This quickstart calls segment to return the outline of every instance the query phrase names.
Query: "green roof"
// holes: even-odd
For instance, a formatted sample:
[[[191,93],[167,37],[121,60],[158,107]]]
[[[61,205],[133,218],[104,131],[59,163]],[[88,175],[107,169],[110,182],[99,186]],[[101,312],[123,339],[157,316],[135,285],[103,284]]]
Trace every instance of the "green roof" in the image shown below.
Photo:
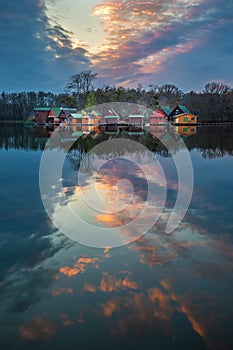
[[[142,135],[145,133],[142,131],[140,132],[128,132],[129,135]]]
[[[83,135],[83,132],[81,131],[76,131],[72,133],[72,136],[77,137],[79,137]]]
[[[115,116],[117,115],[113,116],[104,116],[104,118],[113,119],[119,118],[119,116]]]
[[[166,106],[161,106],[161,109],[166,113],[167,117],[171,112],[170,108]]]
[[[83,117],[83,115],[81,114],[71,114],[72,117],[76,119],[82,119]]]
[[[49,107],[34,107],[34,110],[37,111],[49,111],[52,109]]]
[[[60,115],[61,111],[62,110],[58,107],[53,107],[52,110],[54,113],[56,118],[57,117]]]
[[[186,113],[191,114],[191,113],[188,109],[188,108],[182,105],[177,106],[184,112],[182,113]]]
[[[104,134],[117,134],[120,132],[118,131],[105,131]]]

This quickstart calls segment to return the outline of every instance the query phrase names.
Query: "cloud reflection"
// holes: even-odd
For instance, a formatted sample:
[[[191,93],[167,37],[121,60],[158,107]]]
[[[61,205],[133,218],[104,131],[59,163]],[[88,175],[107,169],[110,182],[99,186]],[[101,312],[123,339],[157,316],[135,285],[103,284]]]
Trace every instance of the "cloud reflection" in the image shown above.
[[[59,272],[65,275],[70,278],[80,273],[84,273],[88,267],[90,265],[94,265],[95,268],[98,268],[98,264],[96,264],[99,260],[98,258],[94,258],[80,257],[75,263],[73,267],[65,266],[59,268]]]
[[[43,317],[36,317],[38,318],[34,318],[32,321],[24,323],[20,327],[20,333],[21,339],[29,341],[35,341],[35,342],[48,340],[52,338],[56,335],[56,328],[54,324],[48,319]]]

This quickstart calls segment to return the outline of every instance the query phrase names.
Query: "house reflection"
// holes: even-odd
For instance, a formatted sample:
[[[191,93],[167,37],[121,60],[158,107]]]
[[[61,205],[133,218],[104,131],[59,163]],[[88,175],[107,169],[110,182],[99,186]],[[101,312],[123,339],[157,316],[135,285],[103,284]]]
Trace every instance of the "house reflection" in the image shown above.
[[[150,125],[149,130],[150,133],[157,138],[160,139],[167,133],[168,129],[169,128],[165,125]]]
[[[174,127],[175,131],[176,132],[182,136],[186,136],[195,135],[197,132],[197,126],[189,126],[179,125]]]

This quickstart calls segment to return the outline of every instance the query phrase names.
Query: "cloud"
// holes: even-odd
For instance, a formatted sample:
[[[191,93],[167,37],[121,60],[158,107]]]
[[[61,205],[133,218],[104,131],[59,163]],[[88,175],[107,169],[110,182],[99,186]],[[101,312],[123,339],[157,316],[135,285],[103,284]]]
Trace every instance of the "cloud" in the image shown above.
[[[214,62],[213,70],[221,72],[220,64],[222,59],[218,52],[224,51],[227,58],[232,55],[226,35],[232,26],[232,20],[229,14],[233,11],[233,5],[226,0],[222,3],[210,0],[206,1],[199,1],[182,0],[178,1],[168,0],[161,2],[156,0],[150,1],[122,1],[115,2],[105,0],[95,6],[92,14],[100,17],[106,32],[106,39],[99,48],[99,52],[93,59],[95,66],[99,72],[99,76],[106,80],[109,76],[117,83],[133,84],[140,81],[148,82],[152,79],[157,77],[161,80],[165,72],[165,78],[169,78],[165,71],[168,64],[170,78],[177,78],[183,67],[187,70],[194,66],[199,67],[205,58],[201,51],[209,46],[218,53],[218,59],[207,54],[208,61]],[[177,73],[171,70],[175,59],[181,60],[180,68]],[[217,37],[222,40],[213,40]],[[180,80],[185,81],[185,76]]]
[[[19,2],[1,2],[0,7],[1,18],[0,27],[1,62],[0,69],[1,79],[0,90],[25,90],[29,89],[40,90],[44,90],[48,89],[59,90],[64,87],[67,77],[75,72],[89,67],[90,62],[87,56],[87,49],[80,44],[74,45],[71,38],[71,33],[57,24],[51,22],[47,16],[45,3],[41,0],[23,0]]]

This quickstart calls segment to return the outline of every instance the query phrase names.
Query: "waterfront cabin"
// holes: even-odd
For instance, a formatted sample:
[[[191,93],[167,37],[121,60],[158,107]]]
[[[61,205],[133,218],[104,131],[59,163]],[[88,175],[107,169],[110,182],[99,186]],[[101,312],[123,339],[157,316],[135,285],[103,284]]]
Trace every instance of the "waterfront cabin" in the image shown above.
[[[76,109],[74,108],[68,108],[64,107],[66,108],[61,107],[60,110],[60,112],[59,116],[60,122],[63,122],[68,121],[69,117],[71,114],[75,114],[76,113]]]
[[[53,124],[59,124],[60,122],[59,116],[60,116],[61,109],[58,107],[54,107],[52,108],[51,108],[48,115],[47,122]]]
[[[139,127],[143,127],[144,123],[144,118],[146,118],[142,115],[137,115],[132,114],[127,117],[128,124],[130,125],[134,125]]]
[[[198,117],[190,112],[185,106],[177,105],[170,114],[169,116],[169,120],[175,125],[194,125],[198,123]]]
[[[168,116],[171,112],[171,110],[167,107],[160,107],[160,108],[153,112],[153,113],[150,117],[150,122],[149,120],[150,125],[162,125],[167,124],[168,120]]]
[[[36,107],[34,108],[35,116],[35,123],[40,124],[45,124],[47,122],[48,116],[50,112],[51,108],[49,107]]]
[[[77,114],[79,113],[73,113],[69,115],[68,120],[71,124],[82,124],[83,115],[81,113]]]
[[[88,114],[89,120],[89,124],[92,125],[97,125],[98,123],[99,118],[98,117],[95,113],[90,113]]]

